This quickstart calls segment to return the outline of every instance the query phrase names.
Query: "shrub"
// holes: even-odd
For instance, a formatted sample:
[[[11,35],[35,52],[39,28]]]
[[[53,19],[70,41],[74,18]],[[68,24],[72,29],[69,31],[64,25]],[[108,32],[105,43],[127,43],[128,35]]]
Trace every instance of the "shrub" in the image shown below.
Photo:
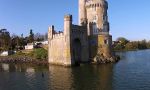
[[[25,54],[21,51],[16,52],[16,55],[23,55]]]
[[[46,50],[42,48],[38,48],[40,49],[35,49],[33,52],[33,54],[34,58],[38,59],[42,59],[43,60],[44,59],[45,61],[48,57],[48,53],[47,50]]]

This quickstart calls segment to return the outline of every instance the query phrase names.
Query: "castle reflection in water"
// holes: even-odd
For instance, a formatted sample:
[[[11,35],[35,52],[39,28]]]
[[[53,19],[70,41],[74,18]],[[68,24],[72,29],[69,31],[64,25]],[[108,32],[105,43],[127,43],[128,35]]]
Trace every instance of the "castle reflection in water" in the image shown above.
[[[68,68],[57,66],[38,66],[34,65],[18,64],[0,64],[0,72],[7,73],[10,75],[11,72],[15,72],[22,73],[23,80],[18,80],[21,82],[23,82],[24,78],[27,84],[32,87],[32,88],[37,85],[37,84],[42,85],[43,88],[47,88],[51,90],[87,90],[90,88],[95,88],[96,90],[100,89],[105,90],[111,90],[112,86],[112,70],[113,66],[112,64],[104,65],[85,65],[80,67]],[[14,74],[14,78],[17,78],[16,74],[15,76]],[[39,88],[41,88],[40,86]]]

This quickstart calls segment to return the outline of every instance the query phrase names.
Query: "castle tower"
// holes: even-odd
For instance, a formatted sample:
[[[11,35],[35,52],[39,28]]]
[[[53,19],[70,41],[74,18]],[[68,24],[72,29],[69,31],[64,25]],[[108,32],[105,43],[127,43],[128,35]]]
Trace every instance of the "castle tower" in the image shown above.
[[[79,0],[79,25],[85,25],[87,21],[87,16],[86,13],[87,15],[85,5],[86,4],[86,0]]]
[[[48,57],[49,61],[48,59],[49,63],[53,62],[53,61],[52,57],[51,59],[52,55],[50,52],[52,51],[52,45],[51,41],[53,38],[54,30],[54,26],[53,25],[49,27],[48,30],[48,42],[49,42],[48,46],[48,50],[49,54],[48,55],[49,59]]]
[[[65,57],[64,61],[65,59],[64,65],[70,65],[74,63],[72,63],[71,52],[71,39],[72,31],[71,33],[72,25],[72,15],[65,15],[64,18],[64,32],[65,40],[64,44],[65,42],[64,53],[64,59]]]
[[[109,27],[108,18],[107,14],[108,4],[106,0],[86,0],[85,7],[86,9],[86,13],[88,21],[88,35],[91,36],[89,35],[101,34],[103,33],[108,34],[109,32]]]
[[[80,21],[81,19],[82,21],[81,16],[87,16],[86,17],[88,23],[87,24],[87,33],[89,37],[89,46],[90,58],[94,58],[96,55],[97,54],[102,54],[107,57],[111,57],[111,54],[112,50],[111,52],[112,42],[112,37],[109,33],[109,25],[107,12],[108,8],[108,4],[106,0],[85,0],[85,4],[84,2],[85,8],[83,10],[87,12],[79,12],[80,17]],[[82,1],[83,4],[83,0],[79,0],[80,2]],[[78,7],[80,7],[79,9],[81,9],[81,6]],[[80,14],[84,14],[82,15],[81,15]],[[80,5],[82,5],[81,3]],[[82,10],[78,10],[80,11]]]

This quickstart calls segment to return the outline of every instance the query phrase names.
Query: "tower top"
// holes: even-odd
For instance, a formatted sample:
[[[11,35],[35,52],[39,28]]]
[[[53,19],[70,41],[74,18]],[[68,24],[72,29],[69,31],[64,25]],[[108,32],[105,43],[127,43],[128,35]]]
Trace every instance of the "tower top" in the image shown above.
[[[69,15],[65,15],[64,18],[65,21],[72,21],[72,15],[68,14]]]

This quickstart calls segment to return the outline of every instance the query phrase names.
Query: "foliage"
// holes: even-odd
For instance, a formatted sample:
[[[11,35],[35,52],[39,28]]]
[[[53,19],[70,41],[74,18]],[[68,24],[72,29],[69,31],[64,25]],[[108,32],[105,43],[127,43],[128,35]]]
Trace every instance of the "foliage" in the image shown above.
[[[28,43],[33,43],[34,41],[34,34],[32,29],[31,28],[30,33],[28,40]]]
[[[120,44],[116,44],[114,47],[114,50],[118,50],[117,51],[125,49],[124,48],[124,46],[123,45],[119,43]]]
[[[38,33],[34,35],[33,31],[31,28],[29,35],[30,36],[24,37],[22,33],[20,36],[14,34],[10,35],[9,31],[6,30],[8,29],[0,29],[0,52],[7,50],[23,50],[26,44],[27,46],[27,43],[32,43],[35,41],[33,40],[40,41],[47,40],[47,32],[46,34],[42,34]]]
[[[24,56],[26,54],[21,51],[18,51],[18,53],[17,51],[15,55],[18,56]]]
[[[10,48],[10,40],[11,42],[10,33],[6,30],[8,29],[1,29],[0,32],[0,46],[1,50],[9,50]]]
[[[135,50],[139,47],[136,46],[138,45],[133,42],[128,42],[125,46],[125,50]]]
[[[127,44],[129,41],[128,39],[127,41],[127,39],[123,37],[120,37],[116,40],[118,41],[123,45]]]
[[[11,49],[14,50],[20,50],[24,49],[24,47],[27,43],[24,38],[22,33],[21,37],[16,35],[12,35],[11,40],[12,41],[11,44]]]
[[[48,57],[48,51],[42,48],[38,48],[40,49],[36,49],[32,52],[29,54],[31,55],[36,59],[46,60]]]
[[[115,51],[119,51],[126,50],[124,51],[129,50],[133,50],[146,49],[150,48],[150,40],[148,43],[146,40],[138,41],[130,41],[123,37],[121,37],[117,39],[117,45],[116,42],[113,46],[113,48]]]

